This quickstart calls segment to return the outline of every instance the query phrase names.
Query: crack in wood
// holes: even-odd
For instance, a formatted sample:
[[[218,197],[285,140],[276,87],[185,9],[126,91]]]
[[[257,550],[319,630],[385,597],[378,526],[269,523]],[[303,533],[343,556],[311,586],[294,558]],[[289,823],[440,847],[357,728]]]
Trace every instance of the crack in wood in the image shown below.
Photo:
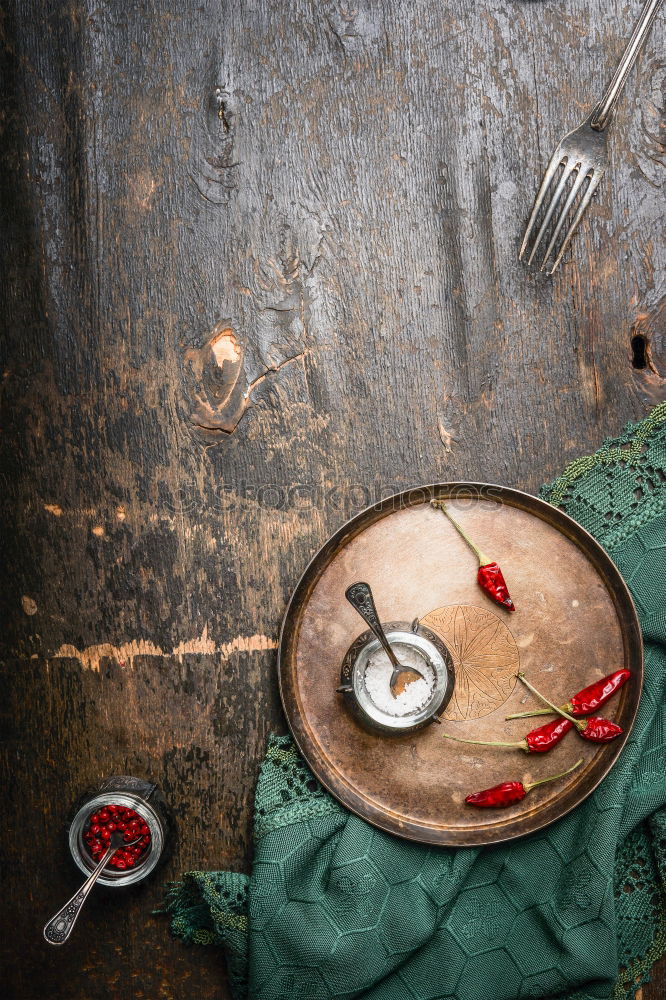
[[[164,649],[149,639],[132,639],[119,644],[103,643],[91,645],[81,649],[71,644],[63,644],[52,654],[47,656],[47,660],[72,659],[78,660],[84,669],[99,672],[102,659],[111,659],[120,666],[128,666],[131,670],[134,665],[134,659],[139,656],[175,657],[182,662],[184,656],[194,654],[212,654],[227,657],[234,653],[252,653],[275,649],[278,642],[272,637],[258,633],[248,636],[237,636],[223,643],[217,643],[209,637],[207,624],[200,637],[182,641],[170,650]]]

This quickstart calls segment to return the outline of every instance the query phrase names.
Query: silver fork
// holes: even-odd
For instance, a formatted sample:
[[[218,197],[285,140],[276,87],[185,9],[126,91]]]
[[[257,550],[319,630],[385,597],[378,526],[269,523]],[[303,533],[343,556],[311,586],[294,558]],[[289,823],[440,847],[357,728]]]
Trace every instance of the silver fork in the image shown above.
[[[547,193],[561,166],[561,172],[555,184],[553,193],[541,219],[526,262],[531,265],[552,221],[553,229],[539,270],[546,270],[557,241],[577,198],[579,198],[562,244],[549,271],[550,275],[556,270],[589,203],[608,165],[606,130],[612,119],[613,112],[628,75],[652,25],[662,0],[646,0],[643,10],[613,77],[600,101],[579,127],[565,136],[556,149],[550,161],[537,194],[519,253],[519,260],[524,258],[533,236],[540,210],[544,205]],[[560,209],[560,201],[568,186],[566,197]]]

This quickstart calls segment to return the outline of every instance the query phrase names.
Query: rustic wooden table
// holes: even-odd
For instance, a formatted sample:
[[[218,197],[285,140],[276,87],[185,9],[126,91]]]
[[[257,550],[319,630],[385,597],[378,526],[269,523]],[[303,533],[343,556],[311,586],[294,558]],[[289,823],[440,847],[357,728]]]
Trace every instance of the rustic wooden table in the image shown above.
[[[4,11],[2,42],[7,97],[3,161],[9,243],[6,265],[5,489],[9,585],[4,588],[9,628],[2,713],[7,863],[4,880],[7,998],[225,997],[223,961],[216,953],[185,949],[150,912],[162,898],[160,878],[130,896],[94,897],[67,947],[57,951],[41,943],[42,924],[78,883],[62,839],[66,810],[82,788],[116,772],[154,776],[176,809],[182,839],[164,879],[191,868],[249,868],[252,791],[268,731],[283,728],[275,677],[275,647],[285,603],[308,559],[334,528],[375,498],[421,482],[461,478],[501,482],[531,491],[666,395],[666,341],[663,230],[666,100],[663,16],[641,56],[617,115],[609,171],[563,268],[551,281],[517,264],[517,248],[538,179],[555,143],[598,95],[640,9],[639,0],[485,0],[385,0],[265,2],[158,0],[130,4],[13,0]],[[665,995],[663,966],[643,1000]]]

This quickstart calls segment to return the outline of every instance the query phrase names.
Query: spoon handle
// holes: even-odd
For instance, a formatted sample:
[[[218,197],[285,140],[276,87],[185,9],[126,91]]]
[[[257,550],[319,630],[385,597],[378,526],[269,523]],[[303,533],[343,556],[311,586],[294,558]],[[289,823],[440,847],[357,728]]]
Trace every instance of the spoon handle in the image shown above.
[[[395,669],[402,669],[398,660],[387,639],[378,617],[371,590],[368,584],[364,582],[357,582],[349,586],[345,593],[346,598],[363,619],[380,642]]]
[[[46,924],[43,932],[45,940],[52,945],[63,945],[69,937],[85,901],[109,859],[119,849],[110,844],[97,866],[88,878],[72,897]]]

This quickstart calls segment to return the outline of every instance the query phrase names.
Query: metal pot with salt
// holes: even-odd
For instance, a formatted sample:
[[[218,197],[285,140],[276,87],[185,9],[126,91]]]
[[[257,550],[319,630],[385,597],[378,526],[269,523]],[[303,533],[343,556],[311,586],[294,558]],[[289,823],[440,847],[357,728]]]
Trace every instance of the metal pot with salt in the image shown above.
[[[454,685],[454,672],[451,654],[440,638],[431,630],[420,624],[417,617],[412,623],[402,622],[380,623],[367,584],[356,584],[348,588],[346,596],[369,625],[371,629],[358,636],[345,655],[341,670],[341,683],[337,690],[344,696],[347,707],[365,728],[387,734],[402,734],[418,730],[432,722],[436,722],[450,700]],[[393,655],[391,659],[386,648],[387,643]]]

